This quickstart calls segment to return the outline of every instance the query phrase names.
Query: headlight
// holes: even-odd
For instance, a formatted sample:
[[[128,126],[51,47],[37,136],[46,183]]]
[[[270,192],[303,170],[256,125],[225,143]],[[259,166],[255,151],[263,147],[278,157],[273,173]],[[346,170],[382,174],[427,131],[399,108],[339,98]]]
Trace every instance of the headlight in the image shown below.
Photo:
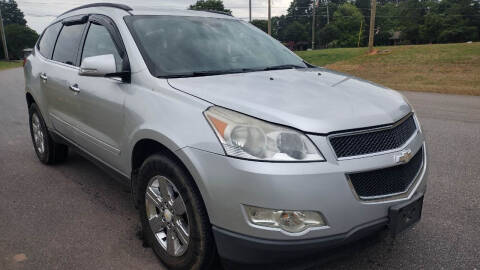
[[[314,144],[303,134],[295,130],[276,125],[223,108],[219,107],[210,107],[205,113],[206,118],[212,127],[223,146],[227,155],[240,158],[269,161],[324,161],[325,159]]]

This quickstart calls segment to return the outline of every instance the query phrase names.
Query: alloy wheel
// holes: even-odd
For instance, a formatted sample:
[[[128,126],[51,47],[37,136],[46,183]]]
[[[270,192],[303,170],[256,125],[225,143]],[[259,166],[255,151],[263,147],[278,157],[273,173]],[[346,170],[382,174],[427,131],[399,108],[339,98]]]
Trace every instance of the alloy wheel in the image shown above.
[[[37,114],[38,113],[33,113],[32,116],[32,132],[33,134],[35,147],[40,154],[43,154],[45,151],[45,136],[41,126],[40,119]]]
[[[185,203],[176,186],[167,178],[163,176],[156,176],[151,178],[147,186],[145,198],[147,217],[150,227],[161,247],[171,256],[177,257],[183,255],[187,250],[190,239],[190,232],[189,223]]]

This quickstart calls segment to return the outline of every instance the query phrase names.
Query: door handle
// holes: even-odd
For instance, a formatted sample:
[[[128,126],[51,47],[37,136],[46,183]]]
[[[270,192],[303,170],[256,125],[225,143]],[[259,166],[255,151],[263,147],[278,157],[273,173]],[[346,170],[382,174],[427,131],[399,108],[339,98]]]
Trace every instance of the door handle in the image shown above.
[[[45,83],[48,79],[48,75],[47,77],[46,73],[41,73],[40,76],[40,77]]]
[[[77,94],[80,92],[80,88],[79,88],[78,84],[72,84],[74,85],[70,85],[69,88],[70,90]]]

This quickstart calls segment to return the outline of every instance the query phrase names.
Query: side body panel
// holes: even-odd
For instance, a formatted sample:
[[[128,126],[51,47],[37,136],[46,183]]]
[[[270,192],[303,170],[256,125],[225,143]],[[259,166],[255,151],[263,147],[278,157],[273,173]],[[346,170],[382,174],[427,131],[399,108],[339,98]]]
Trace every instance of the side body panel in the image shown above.
[[[124,104],[125,98],[130,89],[130,85],[114,79],[106,78],[77,76],[76,81],[80,90],[75,101],[81,109],[80,118],[78,129],[78,143],[86,150],[95,156],[116,167],[121,166],[121,144],[125,137],[124,126]]]
[[[44,71],[48,78],[46,83],[42,82],[42,93],[46,98],[48,106],[47,112],[55,130],[56,130],[64,136],[74,141],[77,141],[75,130],[79,127],[81,120],[81,109],[77,101],[77,94],[68,88],[75,83],[78,73],[78,68],[64,64],[47,60],[45,60],[45,71]]]

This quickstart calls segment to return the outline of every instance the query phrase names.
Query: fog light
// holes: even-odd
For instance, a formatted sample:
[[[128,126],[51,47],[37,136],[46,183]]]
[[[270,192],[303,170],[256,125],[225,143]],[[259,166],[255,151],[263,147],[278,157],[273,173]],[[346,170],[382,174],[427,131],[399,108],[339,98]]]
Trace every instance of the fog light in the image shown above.
[[[319,227],[326,226],[325,220],[320,213],[312,211],[299,211],[279,210],[248,206],[244,206],[245,208],[250,222],[256,225],[281,229],[288,232],[295,233],[301,232],[311,227]]]

